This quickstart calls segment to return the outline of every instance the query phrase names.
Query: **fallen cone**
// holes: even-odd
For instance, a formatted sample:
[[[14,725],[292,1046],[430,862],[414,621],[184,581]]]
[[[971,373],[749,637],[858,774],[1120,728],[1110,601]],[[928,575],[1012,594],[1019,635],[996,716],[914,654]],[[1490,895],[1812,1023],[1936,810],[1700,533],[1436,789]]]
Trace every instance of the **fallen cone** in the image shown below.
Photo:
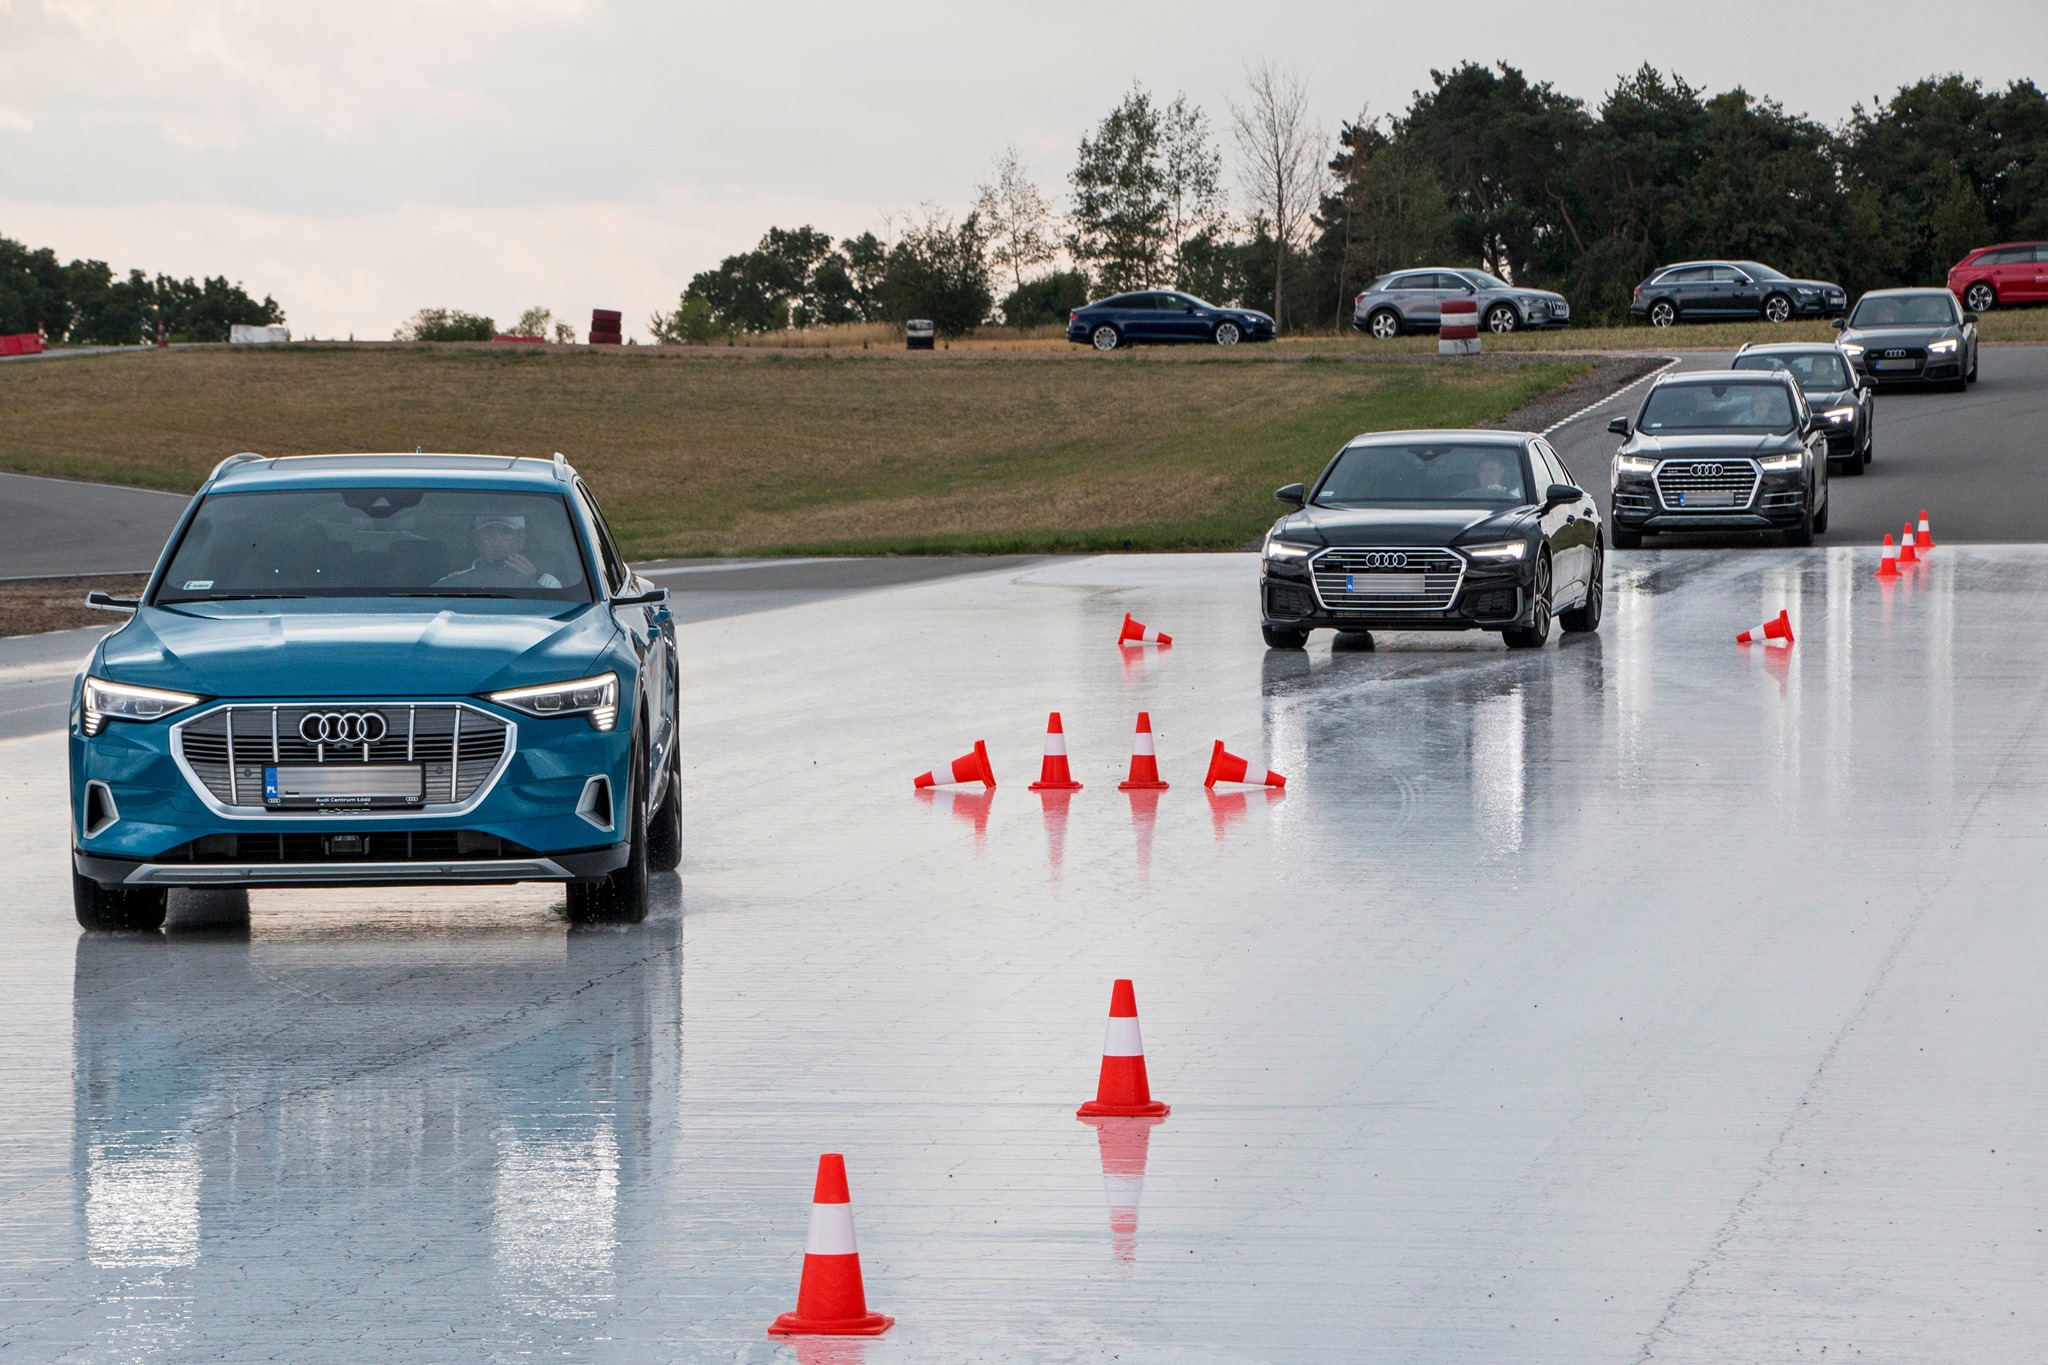
[[[1126,612],[1117,642],[1121,645],[1127,643],[1152,643],[1169,646],[1172,642],[1171,635],[1157,631],[1137,621]]]
[[[1781,642],[1789,647],[1795,639],[1787,610],[1782,608],[1777,618],[1740,633],[1737,637],[1738,644],[1762,644],[1772,642]]]
[[[1874,576],[1883,579],[1894,579],[1899,577],[1898,558],[1898,551],[1893,542],[1893,538],[1888,533],[1884,538],[1881,563]]]
[[[1067,791],[1080,790],[1082,785],[1072,779],[1060,713],[1054,711],[1049,714],[1040,780],[1029,784],[1028,790],[1036,791],[1054,790]]]
[[[1898,558],[1900,566],[1918,563],[1919,558],[1916,552],[1915,537],[1913,526],[1909,523],[1903,528]]]
[[[1151,1098],[1132,981],[1120,978],[1114,982],[1096,1099],[1083,1104],[1076,1112],[1079,1118],[1166,1116],[1170,1107]]]
[[[1128,778],[1119,784],[1119,790],[1165,790],[1169,785],[1160,778],[1149,712],[1142,711],[1138,714]]]
[[[767,1330],[770,1335],[875,1336],[894,1324],[894,1318],[867,1310],[843,1155],[820,1155],[796,1311],[780,1315]]]
[[[1932,536],[1927,509],[1921,509],[1917,529],[1916,547],[1923,554],[1936,546]]]
[[[960,758],[936,766],[914,778],[914,788],[925,788],[940,785],[966,784],[979,782],[986,787],[994,787],[996,783],[984,741],[976,741],[972,750]]]
[[[1214,742],[1211,762],[1204,782],[1205,786],[1212,787],[1219,782],[1282,788],[1286,786],[1286,778],[1278,773],[1263,769],[1252,769],[1246,760],[1228,752],[1220,739]]]

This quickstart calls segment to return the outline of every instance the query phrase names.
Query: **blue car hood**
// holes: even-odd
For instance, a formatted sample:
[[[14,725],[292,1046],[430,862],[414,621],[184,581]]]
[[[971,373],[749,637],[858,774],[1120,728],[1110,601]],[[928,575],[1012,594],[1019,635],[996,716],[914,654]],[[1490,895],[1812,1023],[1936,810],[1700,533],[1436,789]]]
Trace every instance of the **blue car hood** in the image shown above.
[[[130,623],[104,640],[95,669],[110,680],[176,689],[210,697],[453,696],[585,676],[619,630],[603,604],[465,603],[462,609],[432,609],[423,604],[334,599],[290,602],[193,603],[141,609]]]

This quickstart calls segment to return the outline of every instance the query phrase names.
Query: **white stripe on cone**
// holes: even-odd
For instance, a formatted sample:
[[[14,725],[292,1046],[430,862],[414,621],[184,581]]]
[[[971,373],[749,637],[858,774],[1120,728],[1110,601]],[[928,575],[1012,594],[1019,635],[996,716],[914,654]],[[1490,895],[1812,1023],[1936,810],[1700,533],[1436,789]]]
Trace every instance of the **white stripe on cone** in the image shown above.
[[[857,1255],[857,1249],[851,1205],[813,1203],[805,1250],[805,1255]]]
[[[1066,756],[1067,752],[1066,744],[1063,733],[1055,732],[1048,732],[1044,751],[1047,756]]]
[[[1153,733],[1149,731],[1138,731],[1135,736],[1133,753],[1137,755],[1150,756],[1156,756]]]
[[[1108,1021],[1103,1052],[1103,1056],[1143,1056],[1143,1049],[1139,1021],[1136,1017],[1111,1017]]]

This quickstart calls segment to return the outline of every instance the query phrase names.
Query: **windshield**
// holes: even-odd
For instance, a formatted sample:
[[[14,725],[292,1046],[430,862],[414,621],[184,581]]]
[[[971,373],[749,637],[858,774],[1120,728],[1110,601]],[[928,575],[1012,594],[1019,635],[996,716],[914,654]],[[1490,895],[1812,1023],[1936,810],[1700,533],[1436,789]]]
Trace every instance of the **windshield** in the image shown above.
[[[1462,275],[1478,284],[1483,288],[1505,290],[1514,288],[1505,281],[1484,271],[1469,269],[1459,271]]]
[[[1443,442],[1346,447],[1319,488],[1314,502],[1325,507],[1365,507],[1391,504],[1520,506],[1531,501],[1519,451],[1510,445]]]
[[[1732,263],[1756,279],[1771,280],[1782,280],[1790,278],[1772,268],[1753,261],[1738,261]]]
[[[1793,406],[1787,390],[1779,383],[1736,383],[1667,384],[1654,390],[1646,402],[1637,427],[1650,433],[1711,432],[1734,430],[1782,432],[1790,430],[1794,424]]]
[[[1734,361],[1734,368],[1740,370],[1772,370],[1790,372],[1806,393],[1830,393],[1844,391],[1854,387],[1845,362],[1841,354],[1831,351],[1788,354],[1748,354],[1740,356]]]
[[[481,597],[585,602],[592,600],[581,545],[561,495],[411,487],[278,490],[211,494],[205,498],[183,536],[153,600],[155,604],[261,597]]]
[[[1948,326],[1957,322],[1952,296],[1944,293],[1866,297],[1859,301],[1849,321],[1850,327],[1929,326]]]

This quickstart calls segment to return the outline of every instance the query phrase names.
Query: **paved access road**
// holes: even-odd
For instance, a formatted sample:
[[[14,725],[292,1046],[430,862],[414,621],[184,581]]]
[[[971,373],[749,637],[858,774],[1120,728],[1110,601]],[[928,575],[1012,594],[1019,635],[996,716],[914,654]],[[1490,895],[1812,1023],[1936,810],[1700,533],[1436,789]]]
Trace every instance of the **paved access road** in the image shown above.
[[[1870,551],[1643,552],[1617,564],[1602,634],[1516,654],[1485,638],[1386,635],[1376,653],[1267,654],[1259,645],[1249,556],[1154,556],[1053,563],[685,625],[685,866],[645,926],[571,933],[551,889],[257,893],[253,909],[184,899],[166,936],[81,937],[69,911],[61,734],[0,744],[0,1340],[21,1359],[473,1359],[1124,1362],[2027,1360],[2048,1337],[2044,1221],[2048,820],[2048,549],[1951,547],[1890,593],[1870,580]],[[877,1342],[771,1346],[763,1329],[794,1303],[815,1160],[846,1153],[871,1305],[900,1321]],[[1161,1124],[1095,1129],[1073,1117],[1094,1086],[1111,979],[1134,977]],[[980,737],[992,746],[1000,789],[918,798],[909,777]],[[1205,793],[1198,782],[1212,739],[1290,776],[1285,797]],[[1046,799],[1027,791],[1047,709],[1061,708],[1081,793]],[[1137,709],[1153,713],[1169,792],[1133,799],[1117,790]],[[1785,604],[1797,620],[1792,652],[1740,651],[1731,636]],[[1172,650],[1120,654],[1110,642],[1124,610],[1175,633]]]

